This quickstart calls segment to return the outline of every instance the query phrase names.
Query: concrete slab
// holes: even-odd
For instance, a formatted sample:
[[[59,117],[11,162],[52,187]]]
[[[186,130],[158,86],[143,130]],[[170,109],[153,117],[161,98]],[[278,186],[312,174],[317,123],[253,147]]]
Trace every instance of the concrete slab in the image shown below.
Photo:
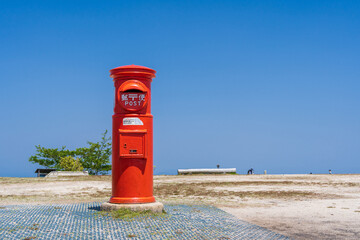
[[[76,176],[89,176],[88,171],[53,171],[51,172],[44,177],[49,178],[64,177],[71,176],[69,177]]]
[[[130,209],[133,211],[145,211],[147,210],[156,213],[160,213],[163,211],[164,207],[164,206],[162,203],[158,202],[151,203],[133,204],[117,204],[106,202],[101,204],[101,210],[104,211],[108,211],[117,210],[123,208]]]

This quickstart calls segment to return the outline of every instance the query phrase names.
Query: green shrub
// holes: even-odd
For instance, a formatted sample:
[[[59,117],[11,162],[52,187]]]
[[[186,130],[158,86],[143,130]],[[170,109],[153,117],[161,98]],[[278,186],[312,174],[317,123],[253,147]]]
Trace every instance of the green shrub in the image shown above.
[[[75,158],[71,156],[65,156],[67,157],[62,157],[60,160],[60,166],[62,170],[69,171],[83,171],[84,168],[83,167],[81,163],[79,158]]]

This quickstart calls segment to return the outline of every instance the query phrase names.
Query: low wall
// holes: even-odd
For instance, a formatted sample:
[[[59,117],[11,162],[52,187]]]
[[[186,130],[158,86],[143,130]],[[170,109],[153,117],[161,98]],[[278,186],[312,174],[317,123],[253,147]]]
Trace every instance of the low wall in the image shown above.
[[[51,172],[44,177],[53,177],[70,176],[89,176],[88,171],[53,171]]]
[[[210,169],[178,169],[178,175],[191,174],[236,174],[236,168],[214,168]]]

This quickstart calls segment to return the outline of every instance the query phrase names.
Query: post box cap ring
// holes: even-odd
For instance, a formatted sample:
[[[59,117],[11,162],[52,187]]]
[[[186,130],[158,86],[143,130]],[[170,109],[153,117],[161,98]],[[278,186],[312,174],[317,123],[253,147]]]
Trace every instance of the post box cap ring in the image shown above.
[[[130,80],[125,82],[119,87],[117,95],[117,100],[124,109],[134,112],[134,111],[138,111],[146,106],[148,101],[148,88],[141,82],[137,80]],[[137,103],[134,105],[130,104],[132,105],[127,106],[122,99],[121,95],[127,92],[131,94],[135,91],[138,91],[144,94],[144,96],[143,100],[135,101]],[[128,98],[124,100],[128,103]],[[133,98],[133,101],[129,101],[129,102],[133,103],[134,100]]]
[[[147,77],[154,78],[155,76],[156,71],[150,68],[132,64],[134,65],[131,65],[121,66],[110,70],[110,76],[113,78],[121,76],[126,76],[135,74],[138,75],[142,75],[145,77]]]
[[[118,91],[121,92],[132,90],[138,90],[142,92],[148,92],[148,88],[141,82],[137,80],[130,80],[124,83],[119,87]]]

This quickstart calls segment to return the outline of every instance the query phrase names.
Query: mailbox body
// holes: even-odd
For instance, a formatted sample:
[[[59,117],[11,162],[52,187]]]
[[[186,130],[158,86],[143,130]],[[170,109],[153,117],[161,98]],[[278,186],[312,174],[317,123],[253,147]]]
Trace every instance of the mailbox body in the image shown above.
[[[110,70],[110,76],[114,79],[115,91],[115,103],[113,119],[112,144],[112,196],[109,203],[148,203],[155,202],[153,195],[153,117],[151,114],[151,82],[154,77],[156,72],[149,68],[133,65],[129,65],[116,68]]]

